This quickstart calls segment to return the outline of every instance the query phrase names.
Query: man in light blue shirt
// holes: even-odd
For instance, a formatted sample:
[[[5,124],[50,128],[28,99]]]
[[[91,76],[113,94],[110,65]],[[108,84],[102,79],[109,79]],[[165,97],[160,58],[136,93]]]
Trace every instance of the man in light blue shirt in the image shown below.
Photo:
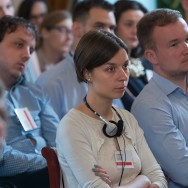
[[[42,74],[37,81],[37,84],[42,87],[46,91],[50,98],[55,111],[58,115],[60,119],[72,108],[79,104],[83,99],[86,94],[87,90],[86,84],[78,82],[75,70],[73,58],[73,54],[71,52],[64,60],[54,67],[47,71]],[[86,0],[88,1],[83,1],[77,4],[73,12],[73,28],[74,38],[73,51],[75,50],[78,43],[81,37],[87,32],[94,29],[103,29],[110,32],[113,32],[115,25],[115,19],[113,10],[113,6],[109,3],[105,1],[94,1]],[[122,102],[118,99],[114,101],[114,105],[124,109]]]
[[[36,83],[43,87],[46,92],[50,97],[53,107],[55,111],[58,115],[60,119],[67,113],[69,109],[73,108],[75,106],[80,102],[78,101],[82,101],[86,93],[87,89],[87,85],[78,83],[76,74],[74,66],[73,58],[71,54],[69,54],[64,60],[41,75]]]
[[[13,176],[16,174],[21,174],[19,180],[23,174],[21,173],[32,172],[43,169],[46,167],[46,163],[42,155],[38,154],[29,153],[27,154],[19,151],[6,144],[5,140],[6,134],[6,127],[7,127],[6,123],[7,119],[6,110],[3,98],[3,89],[4,87],[1,81],[0,79],[0,176]],[[3,182],[2,182],[0,177],[0,187],[2,187],[14,184],[14,182],[11,183],[10,177],[3,178]],[[14,178],[17,179],[18,182],[18,178]]]
[[[187,82],[188,66],[188,28],[187,24],[178,11],[167,9],[157,9],[144,16],[138,24],[138,37],[140,42],[144,48],[145,56],[153,65],[155,71],[153,77],[134,101],[131,111],[134,114],[140,125],[143,129],[148,143],[154,155],[164,171],[169,181],[169,188],[179,188],[188,187],[188,108],[188,86]]]
[[[12,176],[22,174],[23,181],[22,179],[17,186],[26,187],[41,187],[43,186],[48,187],[48,180],[46,164],[45,160],[40,153],[42,148],[47,145],[50,146],[55,146],[56,129],[59,122],[58,118],[50,104],[49,98],[46,95],[40,88],[30,83],[26,82],[25,78],[23,74],[28,61],[35,47],[37,35],[37,33],[34,26],[23,18],[7,16],[0,19],[0,77],[4,83],[4,89],[3,100],[7,106],[7,133],[5,141],[4,149],[0,166],[0,176]],[[27,172],[38,173],[38,171],[44,169],[45,173],[38,174],[38,178],[41,180],[40,183],[33,181],[32,176],[28,175],[28,179],[24,176]],[[29,178],[31,182],[27,182]],[[24,184],[24,179],[26,184]],[[46,174],[46,176],[42,175]]]

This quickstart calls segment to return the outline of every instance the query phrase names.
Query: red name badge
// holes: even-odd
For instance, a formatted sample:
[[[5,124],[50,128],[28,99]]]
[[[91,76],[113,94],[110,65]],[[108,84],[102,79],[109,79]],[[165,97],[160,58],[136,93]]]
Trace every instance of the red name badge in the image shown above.
[[[132,156],[132,152],[129,150],[125,150],[125,152],[123,151],[115,151],[115,156],[116,164],[117,168],[121,168],[119,169],[126,168],[134,168],[134,166]]]

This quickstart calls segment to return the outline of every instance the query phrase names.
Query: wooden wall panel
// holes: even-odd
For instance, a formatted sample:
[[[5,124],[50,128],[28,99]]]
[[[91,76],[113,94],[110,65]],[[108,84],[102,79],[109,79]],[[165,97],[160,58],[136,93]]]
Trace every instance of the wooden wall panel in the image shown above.
[[[69,9],[69,5],[71,1],[72,0],[47,0],[48,3],[51,8],[51,10],[56,10],[65,9]]]

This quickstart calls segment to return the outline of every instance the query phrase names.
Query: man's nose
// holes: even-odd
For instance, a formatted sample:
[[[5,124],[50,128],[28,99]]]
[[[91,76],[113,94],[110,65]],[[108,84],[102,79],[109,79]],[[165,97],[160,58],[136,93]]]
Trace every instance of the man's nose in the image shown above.
[[[183,55],[184,54],[188,54],[188,42],[186,41],[185,41],[182,46]]]
[[[106,32],[114,33],[114,30],[110,29],[112,28],[106,27],[102,30],[108,31]]]
[[[30,50],[30,48],[26,48],[23,50],[22,57],[24,61],[28,61],[31,55]]]

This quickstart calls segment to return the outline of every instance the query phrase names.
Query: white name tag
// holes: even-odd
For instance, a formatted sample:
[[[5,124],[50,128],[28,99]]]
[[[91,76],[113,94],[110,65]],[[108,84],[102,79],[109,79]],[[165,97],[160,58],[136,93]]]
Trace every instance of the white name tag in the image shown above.
[[[134,166],[132,156],[132,152],[129,150],[124,151],[126,152],[122,151],[115,151],[115,156],[116,164],[117,168],[123,169],[122,168],[122,167],[127,168],[134,168]]]
[[[23,108],[19,108],[15,109],[15,112],[17,116],[25,131],[27,131],[37,128],[37,127],[33,119],[33,118],[30,113],[27,107]]]

